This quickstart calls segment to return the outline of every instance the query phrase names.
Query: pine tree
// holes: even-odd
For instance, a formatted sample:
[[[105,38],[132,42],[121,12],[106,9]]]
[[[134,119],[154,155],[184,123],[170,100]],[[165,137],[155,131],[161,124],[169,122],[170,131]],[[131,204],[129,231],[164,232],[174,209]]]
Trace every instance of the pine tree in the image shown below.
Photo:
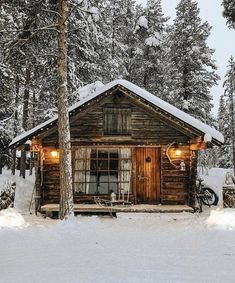
[[[14,88],[18,88],[17,94],[18,96],[16,100],[19,105],[23,103],[26,107],[23,117],[20,115],[16,115],[17,119],[22,120],[24,125],[25,130],[30,128],[34,125],[49,117],[44,113],[55,107],[55,99],[52,98],[56,88],[55,81],[55,71],[56,67],[55,62],[56,30],[53,21],[54,19],[51,15],[52,12],[47,1],[34,2],[24,1],[4,1],[1,10],[1,17],[4,28],[1,32],[6,35],[5,40],[0,43],[3,50],[4,62],[8,64],[9,68],[12,72],[13,76],[12,82],[16,83]],[[43,98],[38,105],[36,105],[39,100],[40,93],[43,93]],[[48,97],[42,108],[42,102],[48,94]],[[37,96],[33,102],[33,92]],[[21,97],[24,93],[25,97]],[[31,115],[33,111],[35,115]],[[33,117],[30,121],[29,117]]]
[[[130,31],[133,32],[133,18],[132,20],[133,13],[132,9],[133,1],[127,0],[113,0],[109,1],[103,1],[103,5],[100,9],[101,13],[102,21],[101,25],[103,42],[102,40],[102,47],[100,51],[100,65],[101,63],[103,81],[106,82],[116,79],[121,78],[127,78],[129,74],[128,69],[129,49],[128,44],[130,43],[131,37]]]
[[[227,18],[227,23],[230,28],[234,28],[235,30],[235,1],[233,0],[223,0],[224,11],[223,12],[224,17]]]
[[[223,133],[225,139],[224,143],[225,144],[220,147],[218,154],[218,166],[222,168],[231,168],[232,164],[231,153],[231,147],[229,139],[229,137],[231,133],[229,122],[230,118],[229,113],[229,105],[227,105],[226,96],[225,98],[224,94],[220,96],[220,101],[218,115],[218,128],[221,133]]]
[[[140,5],[135,5],[132,0],[127,7],[127,13],[126,17],[127,17],[126,27],[124,31],[123,37],[125,38],[125,43],[127,52],[126,54],[125,65],[127,72],[124,78],[134,83],[141,85],[142,80],[143,78],[142,73],[143,75],[143,42],[147,26],[146,24],[147,22],[146,18],[144,15],[144,8]]]
[[[199,9],[196,2],[192,0],[181,0],[176,9],[176,18],[168,39],[169,47],[168,57],[170,69],[168,72],[168,88],[168,96],[167,100],[174,104],[179,108],[207,123],[211,123],[212,121],[211,113],[212,105],[211,101],[210,88],[215,85],[219,77],[215,73],[216,67],[215,62],[212,58],[214,51],[207,46],[207,40],[210,34],[210,26],[206,21],[203,24],[199,16]]]
[[[0,174],[1,174],[3,166],[8,165],[10,160],[10,153],[8,147],[9,143],[13,137],[13,129],[14,129],[13,125],[15,108],[14,107],[14,73],[12,69],[10,64],[4,60],[4,54],[2,46],[9,38],[8,34],[4,32],[5,36],[1,36],[1,42],[0,49],[1,47],[0,58],[0,106],[1,104],[0,113]],[[7,2],[2,1],[0,7],[0,30],[5,31],[8,25],[13,26],[14,21],[10,14],[6,13],[8,12]],[[17,19],[15,23],[17,25]],[[1,31],[1,35],[4,33]]]
[[[225,77],[224,87],[225,89],[223,96],[222,95],[219,111],[219,127],[220,131],[224,134],[225,141],[224,145],[221,149],[220,156],[220,162],[221,166],[229,167],[233,167],[235,172],[235,65],[234,58],[231,57],[229,61],[228,71]]]
[[[14,112],[14,105],[12,100],[11,95],[12,90],[11,85],[12,76],[10,71],[9,70],[6,65],[1,64],[1,60],[0,63],[0,106],[1,104],[0,113],[0,174],[2,173],[2,169],[5,165],[9,165],[10,159],[10,153],[8,149],[8,145],[11,140],[13,137],[12,128],[13,124]]]
[[[100,74],[101,74],[99,63],[100,54],[99,53],[102,48],[102,42],[103,38],[100,30],[99,23],[101,22],[100,17],[99,5],[98,5],[97,1],[86,0],[78,2],[74,0],[69,1],[70,12],[69,21],[68,48],[68,87],[70,95],[69,100],[70,104],[78,99],[78,88],[84,85],[89,84],[97,80],[101,80]]]
[[[141,63],[141,67],[138,71],[139,77],[135,78],[142,86],[152,93],[160,96],[163,91],[164,86],[163,63],[164,46],[163,41],[165,29],[165,25],[168,19],[162,14],[161,0],[148,0],[147,5],[144,12],[144,16],[142,16],[142,26],[139,25],[139,30],[141,31],[140,36],[139,44],[142,49],[142,55],[140,59]],[[139,32],[137,29],[137,35]]]

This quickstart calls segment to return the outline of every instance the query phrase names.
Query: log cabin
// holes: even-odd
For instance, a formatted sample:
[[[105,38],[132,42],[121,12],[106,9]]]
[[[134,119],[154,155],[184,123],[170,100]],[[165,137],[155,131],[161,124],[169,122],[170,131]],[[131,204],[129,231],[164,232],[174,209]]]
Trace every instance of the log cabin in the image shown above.
[[[220,146],[223,142],[223,135],[214,129],[137,86],[125,80],[115,80],[72,106],[69,110],[71,138],[71,145],[74,199],[74,204],[94,204],[94,197],[98,196],[103,199],[109,199],[112,191],[120,198],[126,198],[135,205],[141,204],[156,205],[156,204],[177,206],[182,205],[193,206],[196,182],[197,166],[197,152],[212,146]],[[30,150],[35,152],[38,162],[36,173],[36,198],[40,199],[40,207],[44,208],[48,205],[58,207],[60,196],[59,160],[60,156],[60,150],[58,144],[58,138],[57,117],[56,116],[13,139],[10,145],[11,148],[24,148],[24,144],[31,140]]]

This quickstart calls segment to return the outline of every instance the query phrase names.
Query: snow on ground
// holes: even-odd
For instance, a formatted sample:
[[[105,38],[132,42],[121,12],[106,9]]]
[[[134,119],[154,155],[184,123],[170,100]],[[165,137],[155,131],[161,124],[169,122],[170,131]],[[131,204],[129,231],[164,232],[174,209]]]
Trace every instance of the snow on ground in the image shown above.
[[[26,180],[21,177],[19,177],[19,171],[17,170],[15,176],[11,175],[11,171],[9,170],[3,169],[3,173],[0,177],[0,189],[3,189],[5,183],[8,181],[16,182],[15,200],[14,205],[15,208],[22,213],[30,212],[29,211],[29,209],[33,190],[35,177],[34,178],[34,174],[30,176],[29,175],[29,170],[26,171]]]
[[[14,209],[5,210],[0,213],[0,249],[1,253],[0,270],[0,283],[32,283],[61,283],[77,283],[98,282],[107,283],[169,282],[234,282],[235,274],[234,264],[235,260],[235,210],[218,208],[208,209],[201,214],[182,213],[178,214],[129,214],[119,213],[116,218],[92,216],[79,216],[68,222],[37,217],[24,212],[23,216]],[[21,190],[27,190],[31,183],[30,181],[25,181],[25,187],[21,179]],[[217,179],[222,177],[217,174]],[[215,179],[216,174],[212,174]]]
[[[25,221],[23,217],[17,210],[13,208],[11,208],[4,210],[0,211],[0,228],[11,228],[22,227],[27,226]]]
[[[208,223],[209,215],[207,211],[200,215],[187,213],[177,214],[118,214],[117,218],[79,216],[69,222],[41,218],[27,215],[25,218],[28,226],[20,228],[0,228],[0,248],[1,252],[0,271],[0,283],[10,282],[25,283],[29,282],[40,283],[56,283],[117,282],[224,282],[234,282],[235,272],[234,268],[235,254],[235,233],[234,226],[229,228],[219,224],[215,226],[215,214],[213,223]],[[228,213],[234,217],[235,213],[232,211]]]

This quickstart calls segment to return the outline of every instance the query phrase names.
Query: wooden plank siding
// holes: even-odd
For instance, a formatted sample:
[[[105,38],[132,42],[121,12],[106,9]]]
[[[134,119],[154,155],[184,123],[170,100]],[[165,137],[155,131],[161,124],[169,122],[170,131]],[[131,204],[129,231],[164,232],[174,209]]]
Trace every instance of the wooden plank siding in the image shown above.
[[[193,192],[189,193],[194,184],[196,173],[192,166],[192,162],[195,162],[195,158],[192,158],[192,153],[189,149],[189,146],[185,147],[180,158],[186,163],[186,171],[181,171],[172,165],[166,155],[166,146],[161,148],[154,147],[150,148],[132,148],[132,158],[133,162],[132,166],[131,193],[130,200],[135,203],[146,203],[179,204],[187,204],[191,202]],[[45,161],[44,159],[42,198],[42,204],[53,203],[59,203],[59,166],[58,159],[54,159],[50,157],[50,149],[47,147],[44,151]],[[94,195],[81,195],[74,193],[74,203],[94,203]],[[157,161],[150,169],[145,161],[147,156],[152,156],[150,157]],[[142,177],[146,177],[152,180],[138,179],[138,174],[141,174]],[[179,166],[180,160],[173,160],[174,164]],[[144,164],[139,173],[138,169],[138,164]],[[102,198],[109,199],[109,195],[103,195]],[[160,158],[162,162],[158,162]]]
[[[118,105],[114,104],[111,97],[105,97],[96,108],[88,109],[81,113],[79,113],[71,119],[70,128],[71,126],[71,143],[81,143],[85,144],[90,142],[97,143],[95,142],[111,143],[138,144],[168,144],[174,141],[181,143],[186,143],[190,138],[184,134],[183,134],[168,124],[161,117],[161,119],[135,104],[125,97],[120,101]],[[131,109],[131,131],[130,135],[120,136],[112,136],[104,135],[104,116],[103,109],[108,107],[118,107]],[[43,145],[49,145],[58,143],[57,129],[55,128],[53,133],[43,138]]]
[[[190,188],[191,164],[191,156],[192,152],[190,150],[189,146],[181,146],[181,153],[180,157],[174,157],[173,149],[170,150],[170,157],[173,159],[171,164],[166,153],[167,149],[167,145],[162,148],[162,160],[161,164],[162,182],[161,199],[161,203],[166,204],[183,204],[188,203],[188,196]],[[182,159],[186,166],[186,171],[180,171],[180,163]]]
[[[58,203],[60,199],[60,181],[59,162],[59,156],[52,158],[51,153],[51,151],[55,148],[53,147],[45,147],[43,150],[43,183],[42,187],[41,192],[42,203]]]

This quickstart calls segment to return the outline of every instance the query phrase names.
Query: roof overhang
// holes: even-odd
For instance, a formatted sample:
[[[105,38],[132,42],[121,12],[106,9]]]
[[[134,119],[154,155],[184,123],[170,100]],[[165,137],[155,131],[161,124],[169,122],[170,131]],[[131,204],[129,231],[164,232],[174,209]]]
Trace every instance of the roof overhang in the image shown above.
[[[70,117],[77,113],[77,111],[82,111],[83,108],[99,98],[104,94],[115,91],[118,88],[135,96],[142,100],[147,106],[151,107],[157,111],[162,115],[168,116],[171,121],[177,123],[183,127],[190,129],[197,136],[211,135],[212,140],[212,144],[217,145],[222,145],[224,141],[223,135],[215,129],[182,111],[152,94],[141,88],[125,80],[116,80],[109,83],[91,95],[80,101],[75,104],[69,108],[69,113]],[[17,147],[24,143],[30,139],[35,138],[45,131],[56,126],[58,118],[56,114],[54,117],[42,123],[30,130],[25,132],[18,136],[13,139],[9,146],[13,148]]]

